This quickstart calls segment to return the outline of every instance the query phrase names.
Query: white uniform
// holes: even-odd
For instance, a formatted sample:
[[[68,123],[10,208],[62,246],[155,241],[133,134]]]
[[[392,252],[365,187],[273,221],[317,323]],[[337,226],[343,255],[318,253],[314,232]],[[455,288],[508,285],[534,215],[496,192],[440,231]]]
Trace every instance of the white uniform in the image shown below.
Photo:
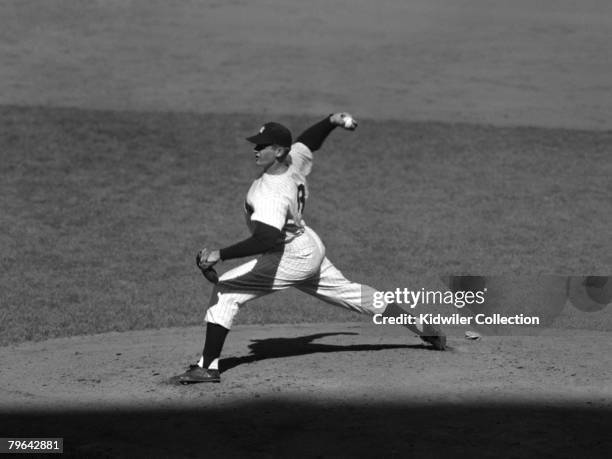
[[[315,232],[305,224],[302,215],[308,194],[306,179],[311,170],[313,154],[308,147],[299,142],[292,145],[288,158],[290,166],[284,173],[277,175],[264,173],[250,186],[245,203],[245,213],[247,224],[252,232],[252,222],[257,221],[280,229],[285,239],[285,243],[268,252],[223,274],[213,291],[206,317],[207,322],[215,323],[229,329],[240,307],[247,302],[277,290],[294,287],[327,302],[363,313],[373,314],[384,311],[384,307],[378,308],[373,306],[374,289],[366,285],[351,282],[325,257],[325,246]]]

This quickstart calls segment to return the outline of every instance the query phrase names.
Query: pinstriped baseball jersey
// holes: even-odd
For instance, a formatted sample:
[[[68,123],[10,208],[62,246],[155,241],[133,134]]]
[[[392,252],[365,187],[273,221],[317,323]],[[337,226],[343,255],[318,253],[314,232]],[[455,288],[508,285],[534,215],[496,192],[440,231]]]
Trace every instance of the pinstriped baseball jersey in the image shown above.
[[[264,172],[251,185],[245,201],[245,214],[248,227],[254,236],[227,249],[221,249],[220,253],[228,254],[228,259],[258,254],[257,258],[251,260],[224,273],[214,287],[206,314],[207,332],[205,347],[199,365],[218,370],[218,359],[225,335],[231,329],[234,319],[242,306],[251,301],[273,292],[293,287],[333,305],[339,306],[361,313],[374,314],[386,311],[388,304],[381,305],[374,301],[376,290],[367,285],[349,281],[333,264],[327,257],[325,245],[314,231],[306,225],[302,217],[308,192],[306,178],[312,170],[312,152],[318,150],[327,136],[339,123],[338,116],[347,114],[335,114],[306,129],[292,146],[287,158],[278,158],[278,149],[268,150],[268,146],[289,146],[292,137],[289,130],[278,123],[266,123],[257,135],[246,138],[255,145],[256,163],[264,168]],[[285,244],[271,246],[260,228],[267,230],[269,225],[282,232]],[[426,330],[410,325],[417,334],[423,334]],[[209,382],[211,379],[189,379],[190,382]],[[262,243],[251,249],[251,242]],[[346,129],[354,129],[355,123],[349,126],[345,125]],[[213,327],[209,324],[215,324],[221,327]],[[276,240],[276,232],[271,231]]]
[[[308,194],[306,176],[310,173],[312,162],[312,153],[306,146],[300,143],[295,143],[289,153],[289,167],[284,173],[276,175],[264,173],[253,182],[247,194],[245,202],[246,221],[250,231],[253,232],[253,222],[257,221],[274,227],[282,231],[285,242],[289,242],[304,232],[305,225],[302,215]]]
[[[295,287],[326,302],[362,313],[373,314],[380,311],[373,301],[375,289],[367,285],[348,281],[326,256],[326,247],[314,231],[305,225],[302,214],[307,195],[306,178],[311,171],[313,156],[311,150],[304,144],[298,142],[293,144],[289,156],[290,165],[284,173],[278,175],[264,174],[255,181],[249,190],[245,204],[247,222],[252,232],[252,222],[257,221],[273,226],[285,233],[287,238],[282,251],[270,251],[223,274],[212,293],[205,321],[231,329],[234,319],[242,305],[263,295],[291,287]]]

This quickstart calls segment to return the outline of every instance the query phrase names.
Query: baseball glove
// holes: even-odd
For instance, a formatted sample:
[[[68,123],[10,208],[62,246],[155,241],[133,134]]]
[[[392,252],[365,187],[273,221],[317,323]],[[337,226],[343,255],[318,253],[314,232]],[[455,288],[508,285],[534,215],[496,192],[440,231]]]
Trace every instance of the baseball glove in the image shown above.
[[[204,248],[197,253],[196,258],[196,263],[199,268],[206,279],[213,284],[217,284],[219,280],[218,275],[216,271],[213,267],[217,262],[218,260],[211,262],[207,261],[210,254],[210,252],[208,249]]]

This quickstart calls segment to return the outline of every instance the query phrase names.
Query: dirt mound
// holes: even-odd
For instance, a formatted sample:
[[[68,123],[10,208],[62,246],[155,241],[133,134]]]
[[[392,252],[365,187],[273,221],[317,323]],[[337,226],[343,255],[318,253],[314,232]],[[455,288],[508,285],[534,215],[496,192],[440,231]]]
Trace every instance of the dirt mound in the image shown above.
[[[200,349],[203,331],[200,327],[103,334],[21,344],[0,349],[3,434],[65,436],[66,452],[91,455],[170,454],[183,457],[201,454],[200,442],[206,442],[206,452],[233,454],[315,456],[319,454],[348,455],[387,452],[402,455],[411,452],[428,457],[447,450],[487,456],[501,446],[507,453],[557,451],[560,456],[569,456],[588,446],[591,455],[606,448],[602,417],[611,417],[612,392],[606,378],[610,372],[609,360],[601,358],[612,351],[608,333],[573,330],[549,330],[537,337],[485,337],[478,341],[467,341],[458,333],[450,337],[451,351],[432,351],[400,327],[378,327],[368,324],[333,323],[290,326],[238,326],[230,335],[222,362],[222,384],[181,386],[168,383],[170,378],[194,360]],[[294,451],[297,444],[305,445],[303,450]]]

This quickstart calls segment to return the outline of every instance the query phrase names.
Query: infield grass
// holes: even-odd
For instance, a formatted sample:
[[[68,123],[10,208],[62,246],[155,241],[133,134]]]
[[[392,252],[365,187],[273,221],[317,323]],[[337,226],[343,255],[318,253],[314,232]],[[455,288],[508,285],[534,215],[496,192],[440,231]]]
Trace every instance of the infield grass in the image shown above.
[[[250,182],[257,172],[249,146],[243,139],[267,119],[246,115],[98,111],[4,106],[0,108],[1,195],[0,220],[1,273],[0,345],[66,335],[202,323],[211,289],[194,265],[195,252],[203,246],[223,246],[247,237],[241,206]],[[363,120],[356,133],[335,132],[316,156],[304,218],[326,242],[329,257],[349,278],[384,289],[430,287],[441,274],[610,274],[612,263],[610,244],[612,188],[612,132],[492,127],[463,124]],[[237,323],[268,323],[366,319],[292,291],[266,297],[241,310]],[[317,118],[283,118],[296,134]],[[609,329],[610,321],[593,318],[586,327]]]

